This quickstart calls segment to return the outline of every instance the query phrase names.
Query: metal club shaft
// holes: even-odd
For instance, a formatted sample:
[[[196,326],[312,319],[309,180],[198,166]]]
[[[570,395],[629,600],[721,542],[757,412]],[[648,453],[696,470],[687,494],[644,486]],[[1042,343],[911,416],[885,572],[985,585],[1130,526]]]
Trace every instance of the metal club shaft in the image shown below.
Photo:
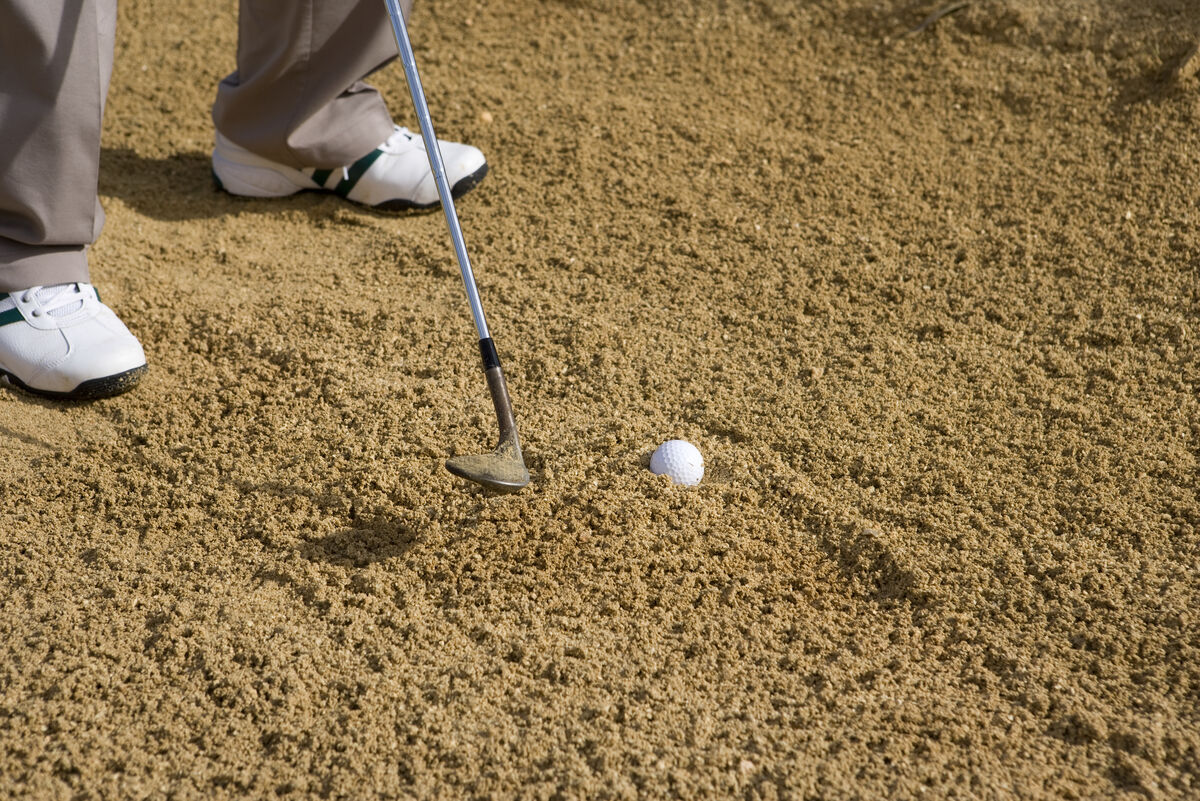
[[[447,178],[444,163],[433,127],[425,95],[415,63],[415,59],[399,0],[384,0],[387,8],[400,53],[400,58],[405,74],[439,195],[447,222],[477,331],[480,341],[490,338],[485,318]]]
[[[490,336],[470,264],[437,139],[433,127],[399,0],[385,0],[431,168],[453,243],[478,335],[481,357],[500,432],[499,443],[491,453],[479,455],[463,455],[447,460],[446,467],[450,472],[493,490],[507,492],[517,490],[529,484],[530,476],[524,462],[509,395],[497,352]]]

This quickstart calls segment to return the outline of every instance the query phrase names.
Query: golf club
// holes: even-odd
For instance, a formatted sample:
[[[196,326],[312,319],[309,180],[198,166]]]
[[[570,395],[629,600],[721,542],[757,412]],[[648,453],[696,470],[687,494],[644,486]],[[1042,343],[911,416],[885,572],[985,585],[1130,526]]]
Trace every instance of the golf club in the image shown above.
[[[447,460],[446,467],[451,473],[497,491],[515,491],[529,484],[530,477],[523,459],[509,395],[496,348],[488,330],[447,178],[443,161],[416,66],[413,52],[399,0],[384,0],[390,17],[400,56],[459,265],[479,339],[479,347],[488,386],[499,425],[499,445],[489,454],[458,456]]]

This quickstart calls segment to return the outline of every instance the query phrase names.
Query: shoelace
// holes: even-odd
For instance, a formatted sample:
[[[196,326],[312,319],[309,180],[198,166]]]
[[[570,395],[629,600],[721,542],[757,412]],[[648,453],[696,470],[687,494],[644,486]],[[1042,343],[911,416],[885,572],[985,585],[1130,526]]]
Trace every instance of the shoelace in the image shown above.
[[[415,137],[409,129],[395,125],[394,131],[380,147],[379,149],[389,152],[397,152],[403,148],[406,148]]]
[[[414,136],[409,129],[398,126],[394,126],[393,133],[380,145],[378,149],[391,154],[395,154],[401,152],[413,141]],[[350,181],[349,166],[344,166],[340,168],[343,180]]]
[[[32,316],[40,316],[43,312],[54,317],[66,316],[76,311],[83,306],[82,289],[78,283],[69,283],[50,286],[36,286],[28,289],[22,293],[21,299],[22,303],[29,303],[32,299],[36,298],[40,308],[36,308],[31,311]]]

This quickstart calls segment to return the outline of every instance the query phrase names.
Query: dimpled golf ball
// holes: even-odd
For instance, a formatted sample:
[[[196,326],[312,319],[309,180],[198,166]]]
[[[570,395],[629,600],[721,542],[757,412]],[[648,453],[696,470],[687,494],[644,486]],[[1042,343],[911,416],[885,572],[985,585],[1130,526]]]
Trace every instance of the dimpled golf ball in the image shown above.
[[[673,483],[689,486],[693,486],[699,483],[704,473],[704,465],[703,458],[699,450],[689,442],[677,439],[668,441],[659,446],[652,456],[650,462],[650,470],[656,474],[669,476]]]

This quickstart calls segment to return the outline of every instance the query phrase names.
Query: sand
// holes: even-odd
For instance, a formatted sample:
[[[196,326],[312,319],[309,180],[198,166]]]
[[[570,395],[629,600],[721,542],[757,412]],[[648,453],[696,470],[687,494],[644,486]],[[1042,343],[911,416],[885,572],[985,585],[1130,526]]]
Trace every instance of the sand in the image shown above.
[[[945,5],[926,2],[503,2],[419,6],[411,30],[438,132],[482,147],[493,171],[458,207],[516,411],[534,483],[517,495],[491,495],[448,474],[444,458],[492,449],[497,432],[445,223],[439,214],[381,215],[323,195],[254,202],[212,188],[208,110],[218,79],[234,67],[236,4],[123,2],[99,184],[109,223],[92,253],[94,283],[146,346],[151,372],[132,394],[91,404],[60,404],[0,390],[0,528],[0,796],[32,799],[415,798],[1076,799],[1193,798],[1200,793],[1200,408],[1200,83],[1194,56],[1200,12],[1192,0],[976,0],[911,32]],[[698,444],[708,463],[699,487],[677,487],[646,469],[654,447],[675,436]],[[375,75],[400,123],[414,125],[401,69]]]

